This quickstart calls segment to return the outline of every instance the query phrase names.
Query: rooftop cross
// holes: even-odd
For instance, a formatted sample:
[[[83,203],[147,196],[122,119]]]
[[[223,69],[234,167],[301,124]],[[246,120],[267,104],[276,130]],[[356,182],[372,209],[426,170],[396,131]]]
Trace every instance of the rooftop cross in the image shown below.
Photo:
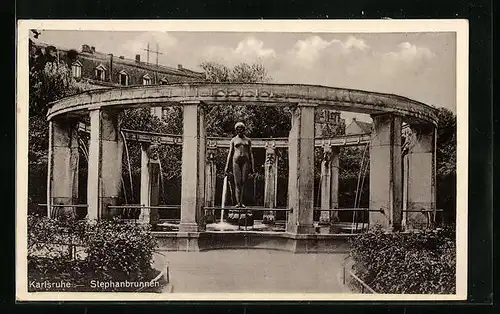
[[[158,42],[156,46],[156,51],[150,49],[150,45],[148,41],[147,47],[148,48],[144,49],[147,53],[147,62],[149,65],[149,53],[151,52],[156,54],[156,65],[158,68],[158,55],[162,54],[164,53],[159,52],[159,47]],[[156,71],[154,72],[155,76],[155,85],[157,82],[157,73]]]

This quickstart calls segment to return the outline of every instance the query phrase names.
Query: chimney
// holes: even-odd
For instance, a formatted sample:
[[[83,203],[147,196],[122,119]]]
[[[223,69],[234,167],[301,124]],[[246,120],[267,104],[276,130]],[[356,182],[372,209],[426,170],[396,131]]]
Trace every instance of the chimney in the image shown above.
[[[356,122],[356,117],[353,117],[352,120],[354,122]]]
[[[135,61],[139,63],[140,61],[140,54],[136,54],[135,59]]]
[[[91,47],[92,52],[95,52],[95,48],[96,47],[92,46]]]
[[[183,70],[183,65],[182,64],[178,64],[178,70]]]
[[[108,54],[110,59],[109,68],[109,81],[112,82],[113,72],[113,54]]]

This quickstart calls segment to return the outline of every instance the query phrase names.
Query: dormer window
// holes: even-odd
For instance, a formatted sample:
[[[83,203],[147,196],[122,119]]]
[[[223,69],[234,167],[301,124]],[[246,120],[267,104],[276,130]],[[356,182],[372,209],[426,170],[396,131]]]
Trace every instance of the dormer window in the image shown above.
[[[143,76],[143,85],[151,85],[151,79],[148,74],[147,74]]]
[[[106,69],[101,63],[100,65],[96,67],[95,71],[95,75],[96,79],[101,81],[105,81],[106,75]]]
[[[73,63],[71,67],[72,71],[72,76],[75,78],[81,78],[82,64],[78,61],[77,61]]]
[[[129,83],[129,78],[128,74],[125,71],[121,70],[123,71],[119,72],[119,81],[120,85],[127,86]]]

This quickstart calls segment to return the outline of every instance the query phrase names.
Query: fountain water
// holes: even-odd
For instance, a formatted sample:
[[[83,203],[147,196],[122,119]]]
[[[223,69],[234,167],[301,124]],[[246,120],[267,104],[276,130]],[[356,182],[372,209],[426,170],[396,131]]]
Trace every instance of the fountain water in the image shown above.
[[[122,137],[125,149],[126,156],[127,160],[129,177],[131,192],[132,196],[133,194],[134,189],[133,188],[133,184],[132,175],[130,157],[127,142],[125,135],[123,131],[120,131],[120,133]]]
[[[161,158],[158,158],[159,167],[160,173],[160,197],[163,196],[163,201],[166,201],[165,196],[164,186],[163,171],[161,162]]]
[[[225,208],[227,195],[228,181],[227,175],[226,177],[225,175],[223,182],[222,196],[221,209],[220,222],[213,224],[213,227],[217,230],[221,231],[228,230],[236,230],[237,227],[234,226],[224,221]]]
[[[227,191],[227,176],[225,176],[223,182],[222,199],[221,208],[221,213],[220,222],[223,223],[224,221],[224,213],[225,203]]]

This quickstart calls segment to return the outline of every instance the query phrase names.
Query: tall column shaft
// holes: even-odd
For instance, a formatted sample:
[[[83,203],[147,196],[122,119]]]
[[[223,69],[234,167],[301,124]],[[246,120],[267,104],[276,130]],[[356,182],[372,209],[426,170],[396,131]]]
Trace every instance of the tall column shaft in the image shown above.
[[[181,219],[179,232],[195,232],[202,228],[202,221],[205,191],[205,154],[206,150],[205,143],[206,139],[204,111],[200,102],[189,102],[184,103],[183,118],[183,138],[182,161]]]
[[[288,201],[289,207],[292,211],[289,216],[287,224],[287,231],[293,233],[309,234],[314,233],[313,218],[314,164],[314,113],[315,107],[309,104],[300,104],[293,110],[292,117],[292,125],[289,137],[289,176]]]
[[[330,208],[334,209],[339,207],[338,199],[339,183],[339,176],[340,170],[339,172],[340,148],[337,146],[331,148],[330,181],[331,179],[330,190]],[[331,218],[338,217],[338,212],[332,212],[330,216]]]
[[[88,181],[87,195],[88,205],[88,219],[95,219],[110,218],[114,213],[108,210],[108,205],[117,205],[120,194],[121,184],[122,159],[123,143],[119,135],[118,126],[118,111],[96,109],[90,111],[90,143],[89,148]]]
[[[146,206],[150,206],[150,201],[149,197],[150,191],[150,179],[148,166],[149,162],[148,150],[150,146],[150,143],[141,143],[141,172],[140,195],[140,204]],[[141,213],[138,220],[142,223],[149,223],[150,219],[150,208],[142,208]]]
[[[323,146],[323,158],[321,166],[321,209],[333,209],[338,208],[338,198],[339,156],[339,148],[328,145]],[[338,212],[322,211],[320,217],[320,224],[330,224],[332,218],[338,217]]]
[[[276,195],[277,188],[277,178],[278,173],[277,168],[277,158],[276,151],[274,143],[270,143],[266,148],[265,172],[264,201],[264,208],[276,208],[277,194]],[[275,224],[276,211],[265,211],[263,214],[263,223],[270,224]]]
[[[160,163],[158,159],[150,158],[148,165],[149,179],[149,206],[160,206],[160,188],[161,182]],[[159,222],[159,212],[158,208],[151,208],[149,212],[150,218],[149,216],[149,221],[154,229]]]
[[[382,210],[382,213],[370,211],[370,225],[379,224],[386,228],[400,229],[401,225],[402,215],[402,187],[401,154],[401,118],[391,114],[373,115],[373,129],[370,147],[370,210]]]
[[[48,216],[54,218],[60,214],[65,213],[72,215],[76,214],[75,208],[67,207],[52,207],[52,205],[69,205],[78,203],[78,178],[79,156],[78,129],[78,122],[71,120],[54,120],[49,122],[50,141],[49,142],[49,160],[50,158],[48,173],[49,178],[48,183]]]
[[[326,210],[330,209],[331,203],[331,184],[332,186],[331,177],[331,156],[332,158],[331,146],[327,145],[323,145],[323,159],[321,163],[321,173],[320,182],[321,184],[320,189],[321,201],[320,206],[322,210]],[[322,224],[330,224],[330,211],[321,211],[319,223]]]
[[[413,135],[410,144],[408,155],[407,184],[407,210],[419,210],[423,209],[428,210],[435,209],[435,152],[435,129],[433,125],[412,125],[412,131]],[[406,216],[406,226],[410,228],[419,228],[427,226],[433,219],[432,214],[428,212],[424,213],[408,212]]]

